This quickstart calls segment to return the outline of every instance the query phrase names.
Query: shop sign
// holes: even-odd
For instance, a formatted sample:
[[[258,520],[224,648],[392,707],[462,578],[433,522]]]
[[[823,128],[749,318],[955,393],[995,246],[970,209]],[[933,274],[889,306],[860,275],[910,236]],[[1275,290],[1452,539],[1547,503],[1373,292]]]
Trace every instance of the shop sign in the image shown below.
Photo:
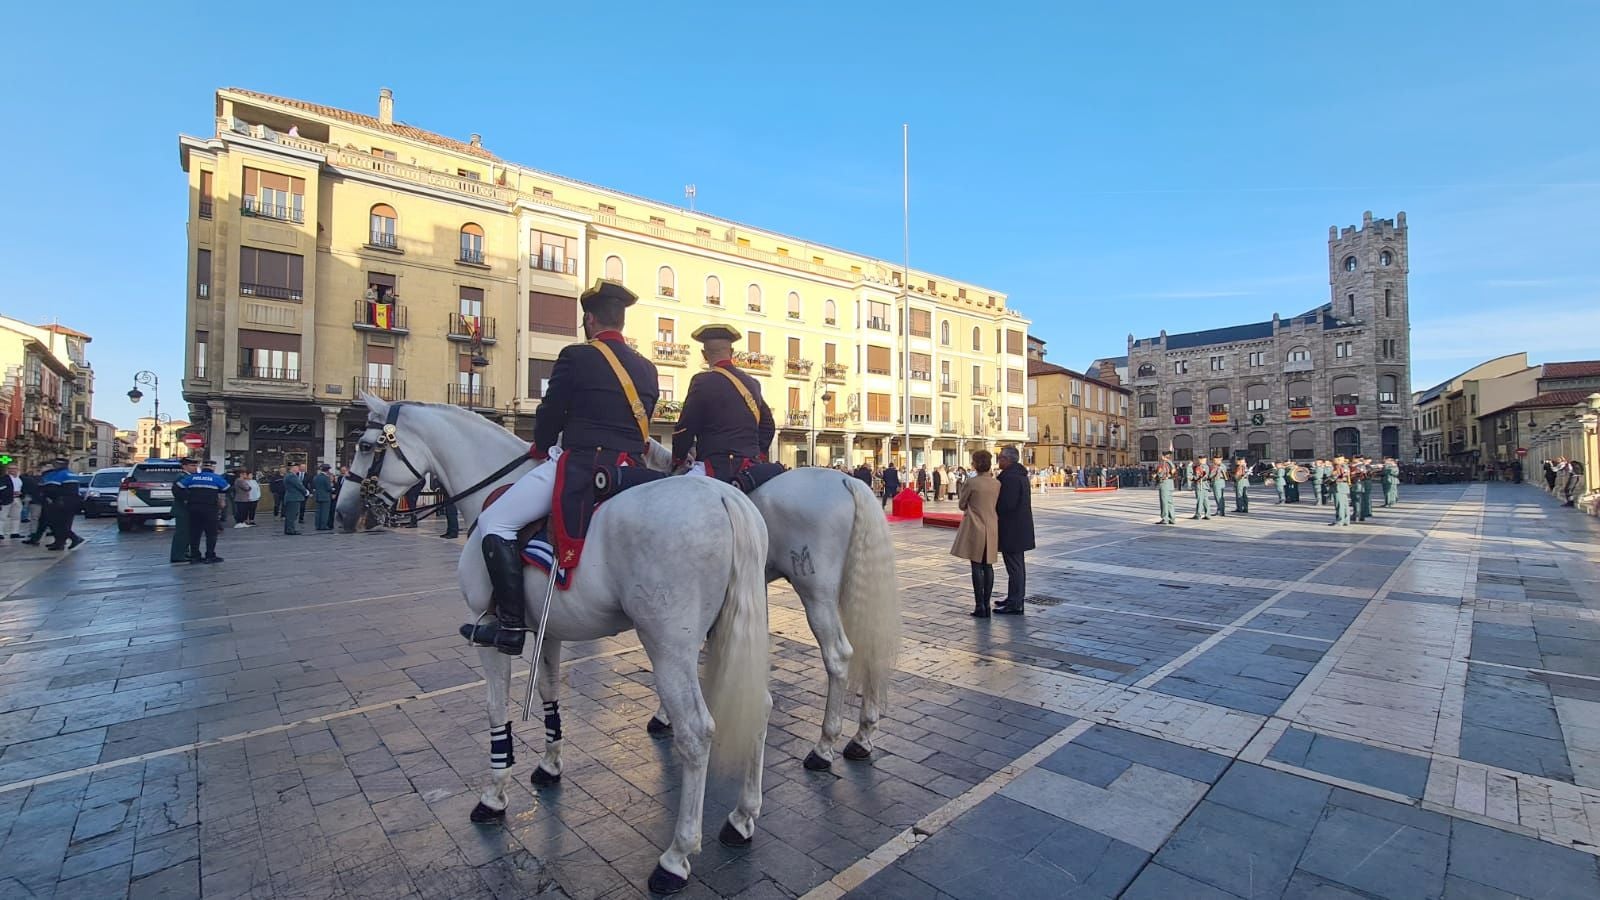
[[[256,438],[289,439],[308,440],[313,437],[313,423],[282,420],[254,420],[252,427],[252,436]]]

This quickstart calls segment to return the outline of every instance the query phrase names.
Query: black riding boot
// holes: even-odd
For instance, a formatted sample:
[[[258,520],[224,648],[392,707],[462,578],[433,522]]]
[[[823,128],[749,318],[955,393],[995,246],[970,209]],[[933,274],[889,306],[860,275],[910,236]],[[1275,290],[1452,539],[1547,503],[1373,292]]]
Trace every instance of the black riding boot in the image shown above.
[[[492,602],[494,618],[462,626],[459,633],[478,646],[491,646],[508,655],[520,656],[523,651],[526,632],[522,558],[513,542],[494,535],[485,535],[482,541],[482,550],[493,589]]]
[[[975,606],[970,615],[977,618],[987,618],[991,617],[990,589],[986,581],[984,571],[985,565],[974,561],[971,565],[971,578],[974,592]]]

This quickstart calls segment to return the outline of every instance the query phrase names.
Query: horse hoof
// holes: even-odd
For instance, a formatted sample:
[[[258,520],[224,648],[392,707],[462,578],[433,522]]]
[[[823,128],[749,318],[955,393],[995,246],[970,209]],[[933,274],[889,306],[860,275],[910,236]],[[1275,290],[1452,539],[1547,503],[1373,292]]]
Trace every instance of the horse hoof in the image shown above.
[[[648,880],[648,888],[653,894],[664,895],[673,894],[683,890],[687,885],[688,881],[686,877],[676,875],[666,870],[658,864]]]
[[[533,771],[530,777],[531,783],[537,787],[547,787],[557,785],[560,781],[562,776],[558,773],[549,773],[541,767],[536,767]]]
[[[672,726],[652,716],[648,722],[647,727],[648,733],[653,736],[670,736],[672,733]]]
[[[811,771],[827,771],[831,770],[831,762],[823,758],[813,750],[805,757],[803,764],[805,769]]]
[[[470,821],[476,824],[491,824],[502,823],[507,815],[504,809],[496,810],[487,806],[480,801],[470,813]]]
[[[842,752],[843,756],[847,759],[857,761],[871,760],[871,751],[867,749],[854,740],[851,740],[846,746]]]
[[[719,833],[718,839],[723,846],[731,848],[741,848],[751,845],[752,838],[743,836],[729,821],[725,821]]]

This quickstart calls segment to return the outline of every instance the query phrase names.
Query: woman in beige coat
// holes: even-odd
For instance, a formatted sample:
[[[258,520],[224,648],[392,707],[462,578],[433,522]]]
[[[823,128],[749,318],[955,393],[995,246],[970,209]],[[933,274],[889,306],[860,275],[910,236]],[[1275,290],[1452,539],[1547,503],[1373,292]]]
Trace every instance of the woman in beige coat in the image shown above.
[[[994,561],[999,555],[998,517],[996,507],[1000,489],[999,481],[991,474],[992,457],[989,451],[979,450],[972,454],[973,471],[961,484],[958,494],[959,507],[965,514],[957,531],[950,554],[970,561],[976,608],[969,615],[987,619],[991,614],[990,600],[994,584]]]

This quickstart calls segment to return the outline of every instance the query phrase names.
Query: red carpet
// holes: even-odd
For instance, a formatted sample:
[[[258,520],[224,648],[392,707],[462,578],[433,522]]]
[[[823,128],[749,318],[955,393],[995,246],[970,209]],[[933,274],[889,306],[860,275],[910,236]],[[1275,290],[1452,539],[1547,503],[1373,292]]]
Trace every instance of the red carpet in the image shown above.
[[[925,527],[958,528],[963,518],[961,513],[949,513],[935,512],[933,513],[925,513],[923,517],[923,523]]]

